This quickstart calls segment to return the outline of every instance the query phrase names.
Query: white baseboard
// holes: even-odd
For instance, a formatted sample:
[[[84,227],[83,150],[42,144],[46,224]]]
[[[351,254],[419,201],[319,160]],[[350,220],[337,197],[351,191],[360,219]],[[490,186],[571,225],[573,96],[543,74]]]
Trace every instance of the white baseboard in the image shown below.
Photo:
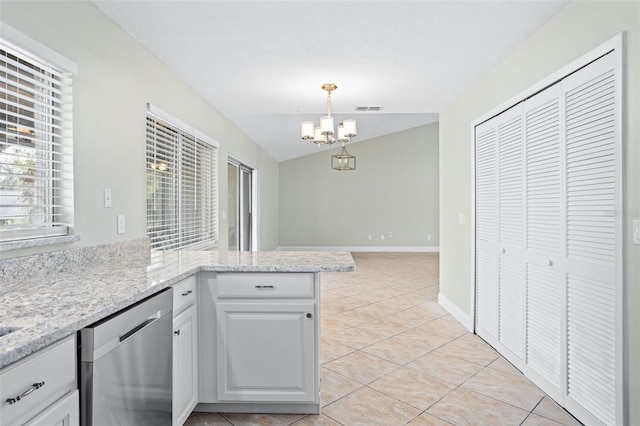
[[[281,251],[338,251],[361,252],[439,252],[439,247],[431,246],[280,246],[274,250]]]
[[[448,299],[440,292],[438,295],[438,303],[446,310],[468,330],[473,333],[474,331],[474,322],[472,317],[461,310],[458,306],[454,304]]]

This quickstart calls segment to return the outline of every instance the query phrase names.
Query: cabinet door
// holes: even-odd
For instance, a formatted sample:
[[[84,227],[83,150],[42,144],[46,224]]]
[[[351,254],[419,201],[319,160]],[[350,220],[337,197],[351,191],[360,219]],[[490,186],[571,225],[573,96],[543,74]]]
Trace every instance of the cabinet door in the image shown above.
[[[316,402],[315,329],[315,304],[310,302],[270,303],[268,302],[217,303],[217,326],[218,400],[223,401],[266,402]]]
[[[29,422],[24,425],[26,426],[79,426],[79,394],[78,390],[75,390],[52,405]]]
[[[174,332],[173,349],[173,385],[172,408],[173,425],[182,425],[186,420],[197,403],[197,328],[196,324],[197,318],[196,306],[191,306],[176,316],[173,321]]]

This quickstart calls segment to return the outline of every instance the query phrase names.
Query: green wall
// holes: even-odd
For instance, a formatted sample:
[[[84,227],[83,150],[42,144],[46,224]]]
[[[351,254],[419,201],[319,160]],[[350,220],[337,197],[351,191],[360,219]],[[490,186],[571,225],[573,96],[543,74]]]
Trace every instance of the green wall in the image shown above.
[[[640,309],[640,246],[631,244],[631,220],[640,218],[640,104],[640,2],[590,1],[575,1],[570,3],[536,33],[520,45],[504,60],[440,113],[440,121],[440,211],[441,249],[440,282],[442,295],[467,315],[471,315],[472,277],[472,250],[473,238],[470,220],[465,220],[463,225],[458,224],[459,214],[470,219],[472,212],[472,159],[471,122],[621,32],[626,32],[625,100],[626,104],[625,147],[626,188],[624,217],[628,232],[626,236],[626,307],[629,402],[629,424],[640,425],[640,406],[634,402],[640,400]]]
[[[227,222],[222,219],[222,211],[227,210],[227,156],[229,152],[258,169],[260,174],[261,248],[267,250],[278,247],[278,163],[174,74],[169,69],[88,1],[1,1],[0,20],[78,64],[78,73],[74,78],[74,135],[75,233],[82,237],[76,243],[4,252],[2,258],[82,246],[90,246],[146,237],[145,121],[146,104],[151,103],[211,137],[219,142],[219,249],[227,250]],[[116,235],[116,214],[125,214],[127,234]],[[113,208],[104,208],[102,202],[104,188],[112,188]]]
[[[337,171],[330,168],[330,155],[339,152],[338,148],[280,163],[280,246],[325,247],[351,247],[373,249],[384,247],[396,250],[403,248],[436,250],[439,244],[438,219],[438,123],[433,123],[393,134],[353,144],[347,146],[348,151],[357,158],[356,171]]]

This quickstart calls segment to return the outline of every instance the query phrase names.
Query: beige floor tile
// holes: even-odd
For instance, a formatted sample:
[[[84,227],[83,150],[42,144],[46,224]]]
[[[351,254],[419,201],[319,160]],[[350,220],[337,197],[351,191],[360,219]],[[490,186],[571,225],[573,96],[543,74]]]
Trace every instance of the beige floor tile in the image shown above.
[[[363,384],[357,382],[349,378],[323,367],[322,373],[321,392],[321,406],[325,406],[363,387]]]
[[[524,421],[521,426],[562,426],[562,424],[554,421],[532,413]]]
[[[341,343],[336,341],[330,337],[322,338],[321,345],[321,362],[326,363],[346,355],[355,351],[354,347],[347,346]]]
[[[343,375],[362,384],[367,384],[372,382],[386,374],[398,368],[398,365],[365,353],[358,351],[323,365],[323,369],[328,369],[332,371]]]
[[[432,351],[417,344],[414,339],[405,337],[398,335],[386,339],[362,349],[363,352],[379,357],[399,365],[404,365]]]
[[[446,344],[437,349],[437,352],[458,357],[477,364],[488,365],[497,359],[499,355],[493,348],[476,335],[468,333]]]
[[[542,391],[523,376],[518,376],[495,369],[489,368],[485,368],[473,377],[462,384],[462,388],[505,402],[528,411],[532,411],[545,395]]]
[[[514,367],[511,363],[501,356],[500,356],[487,367],[494,368],[499,370],[505,372],[519,376],[522,376],[522,373],[518,369]]]
[[[235,426],[286,426],[295,422],[304,417],[304,415],[292,414],[254,414],[232,413],[222,413],[222,416]]]
[[[520,425],[524,420],[528,416],[529,412],[500,401],[463,389],[459,388],[446,396],[426,411],[427,413],[455,425],[489,425],[493,426],[508,425]]]
[[[323,409],[323,413],[331,418],[344,425],[357,426],[377,426],[404,425],[421,413],[420,410],[394,399],[374,390],[365,387],[329,405]]]
[[[564,425],[580,425],[581,423],[577,421],[574,417],[547,396],[545,396],[539,404],[535,408],[532,413],[554,421]]]
[[[193,412],[184,424],[184,426],[228,426],[231,424],[219,414],[217,413],[197,412]]]
[[[477,364],[454,357],[434,352],[431,352],[406,365],[406,367],[427,374],[455,385],[460,385],[483,369],[482,365]]]
[[[407,426],[450,426],[451,424],[429,414],[424,413],[412,420]]]
[[[332,337],[334,341],[353,348],[356,349],[360,349],[378,342],[390,336],[388,331],[376,329],[364,329],[359,326],[334,333]]]
[[[425,410],[453,390],[456,386],[433,377],[413,370],[403,368],[395,371],[369,384],[369,387],[384,393],[421,410]]]
[[[292,424],[292,426],[340,426],[340,424],[325,415],[322,414],[318,415],[309,415],[299,420]]]

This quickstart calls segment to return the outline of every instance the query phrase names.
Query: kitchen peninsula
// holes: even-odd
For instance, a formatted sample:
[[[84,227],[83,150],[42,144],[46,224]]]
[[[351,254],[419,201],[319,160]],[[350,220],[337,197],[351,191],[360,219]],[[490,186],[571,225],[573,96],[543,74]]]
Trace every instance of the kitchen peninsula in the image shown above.
[[[182,290],[180,286],[193,285],[193,290],[184,291],[197,309],[197,341],[193,343],[200,360],[194,367],[200,381],[198,402],[204,403],[204,409],[211,410],[236,408],[240,411],[272,410],[295,411],[297,407],[306,412],[319,411],[319,312],[320,272],[346,272],[355,270],[355,264],[349,252],[230,252],[208,251],[150,252],[146,239],[137,241],[48,253],[0,261],[0,372],[0,379],[4,380],[2,374],[32,356],[77,333],[81,329],[106,318],[170,287]],[[251,336],[233,336],[234,346],[226,347],[226,337],[219,335],[226,330],[221,324],[232,320],[238,311],[245,313],[253,307],[261,307],[255,321],[238,322],[244,327],[253,324],[264,328],[264,313],[273,311],[273,305],[280,314],[288,309],[299,312],[312,326],[303,325],[312,335],[304,339],[312,352],[311,362],[304,365],[314,371],[304,372],[303,381],[313,380],[311,397],[291,394],[292,401],[285,401],[274,392],[261,392],[264,397],[224,385],[235,380],[243,380],[241,372],[237,377],[224,377],[230,370],[225,357],[234,357]],[[4,391],[2,397],[2,410],[6,412]],[[174,315],[178,306],[174,295]],[[309,358],[309,351],[305,348],[304,357]]]

